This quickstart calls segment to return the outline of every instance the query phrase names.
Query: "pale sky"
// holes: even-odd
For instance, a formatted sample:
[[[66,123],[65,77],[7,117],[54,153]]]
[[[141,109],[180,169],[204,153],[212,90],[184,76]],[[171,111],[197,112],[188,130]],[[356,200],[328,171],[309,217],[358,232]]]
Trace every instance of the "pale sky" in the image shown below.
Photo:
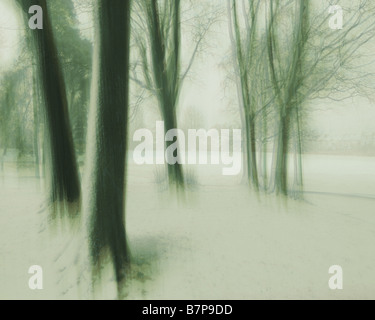
[[[228,107],[235,109],[235,105],[229,106],[229,101],[224,99],[224,90],[223,83],[225,79],[225,71],[219,67],[228,51],[230,45],[225,14],[221,23],[217,24],[209,40],[210,47],[196,61],[192,69],[192,79],[188,79],[185,83],[182,91],[180,103],[180,114],[183,114],[183,110],[188,107],[193,106],[202,113],[207,127],[213,126],[217,124],[224,124],[232,121],[233,116],[227,111]],[[311,126],[315,130],[336,138],[345,135],[352,135],[359,138],[362,133],[375,132],[375,106],[364,99],[356,99],[338,103],[326,102],[311,103]],[[20,10],[15,9],[15,0],[0,0],[0,70],[10,69],[18,56],[19,44],[22,40],[20,36],[23,27],[21,21]],[[80,27],[87,36],[92,32],[92,24],[88,15],[79,16]],[[192,49],[185,46],[186,52]]]
[[[22,26],[20,23],[20,10],[17,9],[14,3],[15,1],[4,0],[0,0],[0,70],[2,70],[10,68],[16,59],[18,55],[20,41],[23,41],[20,37],[20,33]]]

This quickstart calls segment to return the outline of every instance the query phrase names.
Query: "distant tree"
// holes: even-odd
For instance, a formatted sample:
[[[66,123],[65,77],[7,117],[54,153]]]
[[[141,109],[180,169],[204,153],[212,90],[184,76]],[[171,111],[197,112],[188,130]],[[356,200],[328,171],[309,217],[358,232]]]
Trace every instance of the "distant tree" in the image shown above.
[[[89,40],[83,38],[78,27],[78,20],[76,11],[72,0],[49,0],[48,5],[50,9],[51,20],[60,62],[62,68],[66,86],[67,98],[72,129],[72,132],[77,153],[82,154],[85,148],[86,129],[91,75],[92,53],[92,45]]]
[[[3,169],[3,161],[8,149],[14,149],[17,153],[17,167],[18,169],[25,159],[24,157],[32,153],[32,109],[33,105],[32,100],[32,91],[29,84],[30,76],[30,69],[29,60],[24,59],[25,47],[21,47],[21,53],[14,65],[14,66],[1,74],[0,107],[0,149],[2,149],[0,155],[0,165]]]
[[[0,106],[0,141],[2,149],[0,156],[0,168],[2,172],[4,169],[4,158],[7,152],[9,146],[11,134],[11,130],[12,118],[14,108],[12,108],[12,103],[14,100],[14,89],[16,84],[13,73],[9,72],[3,76],[1,83],[0,99],[1,97]]]

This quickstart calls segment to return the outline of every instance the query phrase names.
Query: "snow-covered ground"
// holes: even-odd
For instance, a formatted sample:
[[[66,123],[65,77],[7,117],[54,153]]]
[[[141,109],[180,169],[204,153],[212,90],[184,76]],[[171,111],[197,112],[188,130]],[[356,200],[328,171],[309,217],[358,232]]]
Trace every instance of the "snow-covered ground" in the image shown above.
[[[375,298],[375,256],[373,247],[375,242],[375,158],[310,155],[304,157],[305,185],[305,201],[284,201],[272,195],[256,195],[240,182],[240,176],[222,176],[220,166],[192,166],[189,172],[194,172],[199,183],[178,200],[155,183],[155,166],[138,166],[130,163],[128,173],[127,228],[134,264],[127,290],[129,299],[219,299],[310,298],[314,299]],[[90,283],[90,270],[87,262],[86,217],[84,217],[80,229],[70,233],[68,226],[48,226],[48,213],[43,208],[43,192],[39,181],[33,177],[33,169],[21,169],[18,173],[14,164],[6,163],[4,175],[0,173],[0,298],[43,299],[68,299],[117,298],[112,272],[104,272],[101,287],[93,295]],[[343,267],[343,291],[333,291],[328,288],[329,268],[332,264]],[[30,290],[28,268],[32,265],[40,265],[43,269],[43,290]]]

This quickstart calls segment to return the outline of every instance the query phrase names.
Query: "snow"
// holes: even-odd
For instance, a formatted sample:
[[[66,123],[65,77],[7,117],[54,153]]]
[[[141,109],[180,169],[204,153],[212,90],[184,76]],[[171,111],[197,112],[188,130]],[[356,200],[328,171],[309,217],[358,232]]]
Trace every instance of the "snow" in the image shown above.
[[[373,247],[375,240],[375,159],[370,157],[349,157],[314,155],[305,155],[304,163],[306,195],[304,201],[284,200],[271,195],[257,195],[240,183],[240,176],[221,176],[221,166],[207,165],[189,167],[189,173],[199,181],[183,196],[172,195],[158,187],[155,182],[155,165],[137,166],[129,160],[127,207],[126,217],[128,236],[133,258],[133,270],[128,282],[127,299],[367,299],[375,299],[375,259]],[[104,270],[101,287],[93,292],[90,282],[90,268],[88,263],[86,233],[87,217],[82,218],[81,229],[68,231],[69,225],[49,226],[47,210],[43,209],[43,193],[40,181],[34,178],[32,168],[17,170],[14,164],[6,162],[4,174],[0,174],[0,298],[16,299],[116,299],[115,284],[111,270]],[[343,267],[344,290],[330,290],[328,268],[333,265],[339,265]],[[43,290],[30,290],[28,268],[36,264],[43,268]]]

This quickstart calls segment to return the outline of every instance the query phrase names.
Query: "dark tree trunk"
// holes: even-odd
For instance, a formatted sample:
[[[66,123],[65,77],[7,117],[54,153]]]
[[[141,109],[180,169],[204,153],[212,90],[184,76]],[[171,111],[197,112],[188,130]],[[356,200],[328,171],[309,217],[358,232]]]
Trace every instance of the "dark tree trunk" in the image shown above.
[[[49,151],[48,159],[51,167],[50,175],[51,185],[51,192],[50,199],[53,204],[66,202],[71,204],[80,202],[80,183],[73,142],[69,116],[65,85],[56,47],[47,7],[46,0],[18,0],[26,14],[25,17],[26,27],[28,32],[32,33],[36,49],[36,56],[37,64],[41,81],[41,89],[44,99],[46,123]],[[30,30],[28,26],[28,10],[31,5],[39,5],[43,10],[43,29]],[[70,214],[74,215],[78,214],[78,210],[69,210]]]
[[[284,195],[288,195],[288,154],[290,138],[289,139],[290,133],[289,127],[290,125],[290,114],[286,111],[286,115],[282,116],[280,122],[279,139],[277,157],[276,171],[275,174],[276,177],[275,181],[276,193],[280,193]]]
[[[103,263],[109,257],[113,263],[119,292],[121,294],[129,261],[129,253],[126,240],[125,221],[125,186],[127,146],[128,89],[129,84],[128,71],[129,67],[130,1],[124,0],[98,0],[96,15],[97,27],[96,25],[95,53],[93,63],[92,101],[89,122],[89,142],[86,162],[90,161],[89,194],[87,205],[91,219],[90,246],[94,275],[100,275],[100,270]]]

